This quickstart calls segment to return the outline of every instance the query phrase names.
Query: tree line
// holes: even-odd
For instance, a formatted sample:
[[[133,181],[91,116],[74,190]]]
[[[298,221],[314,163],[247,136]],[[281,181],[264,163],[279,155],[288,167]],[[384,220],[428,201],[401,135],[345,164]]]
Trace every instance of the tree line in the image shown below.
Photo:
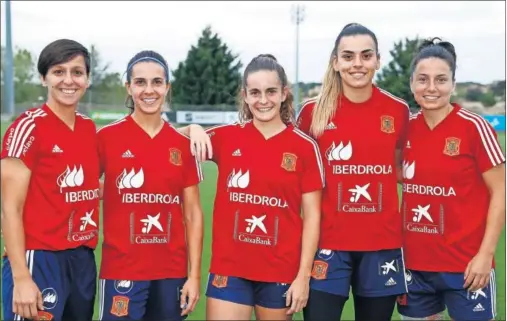
[[[195,45],[191,46],[184,61],[181,61],[171,73],[172,92],[170,105],[173,110],[180,108],[199,110],[234,110],[237,103],[237,96],[241,81],[241,69],[243,65],[238,54],[233,53],[226,43],[208,25],[202,32]],[[388,64],[383,66],[376,76],[375,82],[378,86],[407,101],[411,107],[415,108],[416,104],[408,86],[410,74],[410,63],[421,40],[417,37],[412,39],[406,38],[395,43],[389,53],[392,59]],[[90,49],[91,59],[91,85],[81,103],[91,106],[103,104],[108,105],[113,105],[123,108],[125,97],[124,81],[122,74],[110,70],[110,64],[104,61],[97,47],[93,44]],[[36,105],[45,100],[46,89],[41,86],[36,68],[37,57],[27,49],[16,47],[14,53],[14,60],[15,104]],[[459,94],[468,100],[482,102],[486,107],[496,104],[495,96],[505,97],[505,80],[488,91],[473,88]],[[309,90],[315,87],[318,83],[299,83],[300,97],[304,97]],[[4,97],[4,53],[5,49],[2,45],[1,52],[2,57],[1,88],[1,96]]]

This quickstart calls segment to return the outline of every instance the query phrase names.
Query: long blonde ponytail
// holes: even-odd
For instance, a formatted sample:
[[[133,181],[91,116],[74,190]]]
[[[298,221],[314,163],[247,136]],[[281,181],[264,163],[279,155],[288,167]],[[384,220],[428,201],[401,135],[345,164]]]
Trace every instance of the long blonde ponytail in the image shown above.
[[[312,115],[312,120],[310,128],[310,132],[313,137],[317,138],[323,133],[326,126],[334,115],[336,110],[338,98],[341,92],[341,77],[338,72],[334,71],[333,64],[335,57],[335,48],[333,50],[323,81],[320,95],[318,97]]]

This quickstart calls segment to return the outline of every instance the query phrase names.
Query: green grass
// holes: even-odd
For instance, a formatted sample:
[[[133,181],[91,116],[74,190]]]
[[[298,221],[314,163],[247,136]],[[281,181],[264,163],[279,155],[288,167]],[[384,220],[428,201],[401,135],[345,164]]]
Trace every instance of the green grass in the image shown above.
[[[201,298],[194,312],[189,316],[188,320],[205,320],[205,301],[204,291],[205,291],[210,260],[211,248],[211,237],[212,215],[213,203],[215,196],[215,187],[217,176],[217,169],[215,164],[210,162],[203,163],[203,171],[206,179],[200,184],[201,200],[205,218],[204,222],[205,226],[204,244],[203,251],[201,290]],[[498,320],[505,320],[505,303],[506,299],[505,292],[505,230],[500,240],[496,255],[497,267],[497,302]],[[345,306],[342,318],[344,320],[354,320],[354,313],[353,302],[351,298]],[[99,244],[96,250],[97,265],[100,266],[101,256],[101,245],[102,235],[101,233]],[[502,147],[505,153],[505,133],[498,133]],[[1,132],[2,136],[6,129],[8,124],[1,123]],[[98,302],[96,302],[94,319],[98,319]],[[294,320],[302,320],[302,313],[295,315]],[[392,320],[400,320],[396,310]]]

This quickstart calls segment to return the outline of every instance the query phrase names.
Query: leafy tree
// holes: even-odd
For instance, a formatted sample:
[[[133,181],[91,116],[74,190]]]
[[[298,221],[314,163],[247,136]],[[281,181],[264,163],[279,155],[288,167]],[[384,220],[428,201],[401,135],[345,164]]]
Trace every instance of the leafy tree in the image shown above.
[[[418,108],[413,95],[410,90],[410,65],[420,43],[421,39],[417,37],[413,39],[406,38],[395,43],[393,49],[389,51],[392,60],[377,73],[377,77],[376,84],[381,88],[389,92],[394,95],[403,99],[408,103],[411,108]],[[382,59],[386,59],[386,57],[381,57]]]
[[[506,80],[502,80],[500,81],[494,82],[491,86],[491,90],[495,96],[501,97],[505,97]]]
[[[15,85],[14,99],[16,103],[35,102],[40,95],[41,91],[34,82],[37,78],[35,57],[33,56],[31,52],[26,49],[16,47],[13,58],[14,72],[14,87]]]
[[[104,62],[99,50],[95,45],[91,45],[90,52],[90,82],[91,84],[83,100],[83,102],[94,104],[98,103],[103,104],[120,104],[124,99],[125,94],[123,89],[123,85],[120,74],[116,72],[109,72],[110,62]]]
[[[480,101],[482,96],[483,96],[483,92],[478,88],[469,88],[466,92],[465,99],[466,97],[466,100],[477,102]]]
[[[487,92],[482,94],[480,98],[480,102],[486,107],[491,107],[495,105],[496,103],[495,95],[490,91]]]
[[[202,32],[196,46],[192,45],[186,57],[185,61],[179,63],[177,68],[171,72],[174,78],[172,82],[172,95],[174,104],[207,105],[236,105],[236,99],[238,91],[240,87],[241,78],[240,69],[242,65],[238,58],[238,55],[233,54],[226,44],[222,42],[217,33],[213,33],[209,25]]]
[[[101,56],[96,46],[91,44],[90,53],[90,72],[91,82],[92,86],[99,85],[103,79],[106,75],[109,68],[110,64],[109,62],[104,64]]]

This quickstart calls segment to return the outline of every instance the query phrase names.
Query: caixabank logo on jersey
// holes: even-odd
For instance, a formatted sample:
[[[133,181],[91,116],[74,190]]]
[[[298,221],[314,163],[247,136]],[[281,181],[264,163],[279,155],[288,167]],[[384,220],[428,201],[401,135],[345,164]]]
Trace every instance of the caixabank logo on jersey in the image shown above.
[[[236,203],[240,203],[282,208],[287,208],[288,206],[287,201],[280,198],[270,196],[254,194],[236,191],[247,189],[250,184],[251,177],[249,169],[244,171],[242,169],[236,170],[234,168],[228,177],[227,182],[227,188],[229,192],[229,201]]]
[[[145,184],[145,178],[143,169],[142,167],[138,169],[132,168],[129,170],[125,169],[116,177],[116,186],[121,197],[122,203],[127,204],[180,204],[180,199],[179,195],[174,196],[169,194],[153,193],[147,193],[143,187]]]
[[[76,215],[76,212],[74,212],[70,215],[69,222],[69,229],[67,239],[70,241],[80,242],[83,241],[87,241],[97,236],[98,234],[98,227],[97,223],[98,219],[98,209],[91,209],[90,211],[86,211],[83,215]]]
[[[82,165],[78,164],[79,165],[73,165],[71,166],[67,165],[65,170],[57,177],[56,183],[59,188],[61,193],[65,195],[65,201],[68,203],[72,203],[98,199],[99,197],[99,188],[86,190],[79,189],[82,187],[85,180],[85,174]]]
[[[404,230],[412,232],[430,234],[444,234],[444,211],[443,204],[434,209],[431,204],[416,205],[416,208],[408,208],[405,202],[403,204],[403,212]]]
[[[440,235],[444,235],[444,218],[445,212],[443,204],[437,202],[420,204],[416,204],[409,207],[404,199],[402,206],[404,230],[410,232]],[[409,194],[426,195],[446,197],[457,196],[453,187],[433,186],[409,183],[411,180],[416,178],[416,161],[403,161],[402,170],[402,174],[404,179],[403,186],[403,192]]]
[[[341,181],[338,185],[338,206],[337,211],[341,211],[349,213],[377,213],[382,211],[382,195],[383,197],[382,183],[376,183],[376,193],[373,192],[372,184],[370,182],[363,184],[356,184],[351,188],[344,188],[344,185]]]
[[[156,244],[169,243],[170,239],[170,230],[172,218],[172,214],[170,213],[164,214],[160,212],[153,214],[142,214],[130,213],[130,238],[131,244]]]
[[[257,245],[272,246],[276,246],[278,242],[279,224],[279,217],[275,215],[269,215],[265,213],[252,215],[244,215],[238,210],[235,215],[233,240]]]

